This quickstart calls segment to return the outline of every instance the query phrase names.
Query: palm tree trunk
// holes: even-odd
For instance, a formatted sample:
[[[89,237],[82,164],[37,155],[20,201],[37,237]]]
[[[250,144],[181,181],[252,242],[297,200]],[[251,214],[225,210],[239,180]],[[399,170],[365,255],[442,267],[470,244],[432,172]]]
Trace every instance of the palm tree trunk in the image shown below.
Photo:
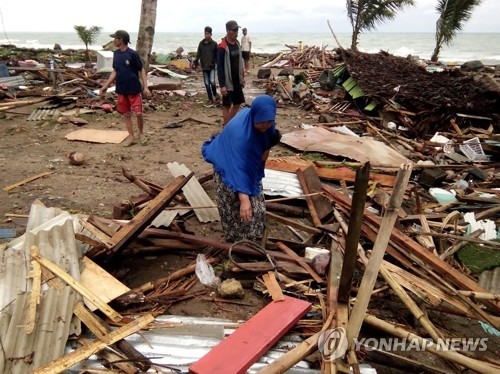
[[[435,48],[431,57],[431,62],[437,62],[440,51],[441,46],[438,44],[436,44]]]
[[[136,49],[142,60],[144,67],[147,73],[149,66],[149,60],[151,53],[154,39],[157,7],[157,0],[142,0],[141,11],[141,15]]]
[[[358,42],[358,38],[360,33],[360,29],[356,24],[356,26],[353,30],[352,38],[351,43],[351,49],[354,51],[358,51],[358,46],[357,48]]]

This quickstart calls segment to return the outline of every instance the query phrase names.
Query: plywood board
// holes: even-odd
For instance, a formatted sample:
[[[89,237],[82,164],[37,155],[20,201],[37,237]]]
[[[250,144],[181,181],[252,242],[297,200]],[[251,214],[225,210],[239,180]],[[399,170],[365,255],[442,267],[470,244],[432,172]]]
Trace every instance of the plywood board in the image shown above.
[[[87,257],[83,257],[83,262],[84,266],[81,275],[80,281],[82,285],[89,289],[104,302],[107,303],[115,298],[124,294],[130,290],[130,289],[115,278]],[[84,301],[86,306],[93,311],[98,309],[86,299]]]
[[[118,144],[125,140],[128,136],[128,131],[112,130],[84,129],[80,129],[66,135],[65,138],[69,140],[75,140],[88,142],[99,143],[107,143]]]

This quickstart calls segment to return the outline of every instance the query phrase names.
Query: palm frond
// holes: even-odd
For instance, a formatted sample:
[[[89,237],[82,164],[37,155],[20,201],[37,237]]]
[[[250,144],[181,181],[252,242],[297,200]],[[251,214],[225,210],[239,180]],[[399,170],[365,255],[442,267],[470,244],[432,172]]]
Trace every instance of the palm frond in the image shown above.
[[[436,9],[440,16],[437,23],[436,32],[436,39],[441,40],[441,44],[445,43],[449,45],[459,30],[460,31],[466,22],[472,17],[473,9],[483,1],[481,0],[439,0]]]
[[[347,11],[352,25],[358,24],[361,30],[364,29],[372,29],[387,20],[394,19],[398,12],[405,7],[414,5],[414,0],[357,0],[359,1],[347,0]]]

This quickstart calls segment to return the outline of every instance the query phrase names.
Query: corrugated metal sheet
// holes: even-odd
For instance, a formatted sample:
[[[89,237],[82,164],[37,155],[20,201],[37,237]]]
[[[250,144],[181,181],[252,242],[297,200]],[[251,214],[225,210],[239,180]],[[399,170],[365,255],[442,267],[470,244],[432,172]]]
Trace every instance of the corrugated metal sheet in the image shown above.
[[[44,120],[48,118],[60,117],[60,111],[56,109],[36,109],[28,116],[27,121],[37,121]]]
[[[297,176],[296,174],[268,169],[265,169],[265,176],[262,181],[263,186],[263,190],[266,195],[275,196],[294,197],[303,195],[303,191]]]
[[[191,206],[208,207],[216,205],[210,198],[197,179],[192,177],[182,189],[185,196]],[[217,208],[204,208],[200,209],[193,209],[199,221],[203,223],[207,222],[220,221],[220,216]],[[189,175],[191,172],[185,165],[174,162],[172,163],[168,163],[167,166],[174,177]]]
[[[6,367],[0,372],[11,373],[29,373],[35,368],[63,354],[69,334],[81,334],[80,321],[72,317],[75,303],[81,297],[65,285],[60,291],[42,284],[41,303],[37,308],[35,330],[27,336],[23,329],[27,320],[29,293],[31,289],[32,281],[29,277],[31,260],[30,251],[33,244],[39,248],[41,256],[48,259],[67,272],[76,280],[80,279],[79,261],[82,257],[82,252],[76,245],[74,229],[75,222],[69,213],[45,207],[40,203],[32,205],[26,234],[10,242],[0,254],[0,331],[2,344],[9,349],[2,350],[6,360],[0,360]],[[32,361],[18,358],[28,358],[33,353]]]
[[[212,318],[205,318],[165,315],[156,317],[155,322],[176,323],[182,323],[183,327],[153,329],[132,335],[126,338],[134,347],[144,355],[151,358],[153,363],[167,366],[187,373],[190,365],[199,359],[222,340],[236,330],[240,324],[231,321]],[[248,373],[256,373],[262,368],[302,342],[300,337],[292,335],[286,335],[256,363],[249,368]],[[71,372],[77,373],[85,369],[101,369],[105,368],[97,360],[97,356],[93,356],[71,368]],[[301,361],[294,367],[286,372],[292,374],[320,374],[319,370],[311,369],[309,362]],[[169,372],[165,370],[159,372]]]
[[[0,337],[3,348],[0,352],[0,373],[22,374],[31,372],[35,369],[63,355],[68,337],[70,333],[70,322],[77,296],[76,292],[68,286],[60,290],[50,288],[41,295],[41,301],[37,308],[38,312],[34,331],[28,335],[25,331],[26,315],[25,311],[28,310],[30,297],[29,293],[20,294],[13,303],[10,312],[3,312],[0,316]]]
[[[479,277],[479,286],[487,290],[491,293],[496,295],[500,295],[500,267],[498,267],[493,270],[490,270],[482,272]]]
[[[20,76],[13,76],[11,77],[0,77],[0,84],[5,86],[8,87],[16,87],[28,85],[24,77]]]

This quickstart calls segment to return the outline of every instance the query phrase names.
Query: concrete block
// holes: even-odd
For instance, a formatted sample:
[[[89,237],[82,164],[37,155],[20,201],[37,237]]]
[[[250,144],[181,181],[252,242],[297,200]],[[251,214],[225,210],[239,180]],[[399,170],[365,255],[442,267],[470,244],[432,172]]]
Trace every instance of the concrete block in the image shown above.
[[[104,68],[112,68],[113,60],[113,52],[111,51],[97,51],[97,55],[96,70],[98,71]]]

